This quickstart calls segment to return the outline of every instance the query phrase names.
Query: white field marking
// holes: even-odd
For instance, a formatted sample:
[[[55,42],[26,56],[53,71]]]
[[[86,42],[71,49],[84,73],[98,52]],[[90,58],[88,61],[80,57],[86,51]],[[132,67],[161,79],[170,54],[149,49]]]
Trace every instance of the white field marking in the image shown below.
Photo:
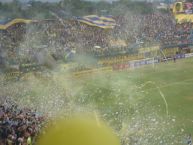
[[[165,95],[164,94],[158,86],[157,87],[157,88],[161,96],[164,101],[166,108],[166,115],[168,116],[169,115],[168,110],[168,104],[165,98]]]
[[[193,79],[187,79],[185,80],[176,82],[161,86],[162,87],[158,87],[155,82],[149,81],[148,81],[141,85],[141,87],[139,87],[140,89],[144,87],[148,84],[156,85],[155,86],[155,88],[150,88],[145,90],[151,90],[156,89],[160,92],[159,93],[163,100],[166,108],[166,113],[167,117],[169,113],[168,110],[168,104],[165,97],[164,93],[162,92],[160,88],[164,88],[170,86],[182,84],[186,83],[187,85],[187,81],[193,81]],[[188,84],[190,84],[189,82]]]
[[[146,86],[148,84],[150,84],[155,85],[155,86],[159,93],[164,102],[166,109],[166,113],[167,117],[169,113],[168,112],[168,104],[165,97],[164,93],[161,91],[160,87],[157,86],[155,82],[149,81],[147,82],[146,82],[143,84],[142,85],[140,88],[142,88]]]

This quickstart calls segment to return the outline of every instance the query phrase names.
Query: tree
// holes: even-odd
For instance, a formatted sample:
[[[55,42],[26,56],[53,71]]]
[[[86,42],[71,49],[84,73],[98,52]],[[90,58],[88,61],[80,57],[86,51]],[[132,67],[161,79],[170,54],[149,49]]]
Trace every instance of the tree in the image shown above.
[[[1,9],[3,5],[1,1],[0,4],[0,9]]]

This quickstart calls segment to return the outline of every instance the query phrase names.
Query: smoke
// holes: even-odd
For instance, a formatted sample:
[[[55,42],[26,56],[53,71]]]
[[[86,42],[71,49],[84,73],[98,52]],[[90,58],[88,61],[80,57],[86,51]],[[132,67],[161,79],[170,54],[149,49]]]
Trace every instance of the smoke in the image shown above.
[[[23,76],[22,81],[16,82],[8,82],[4,85],[1,80],[0,96],[9,96],[9,99],[13,99],[20,107],[29,107],[35,109],[39,112],[45,114],[48,118],[52,119],[56,117],[65,117],[73,114],[86,113],[92,114],[108,123],[114,130],[120,138],[123,145],[132,144],[130,145],[143,144],[147,145],[150,144],[176,144],[181,142],[183,131],[176,131],[175,124],[176,119],[175,116],[160,116],[159,113],[162,109],[158,106],[156,107],[151,107],[149,100],[144,96],[147,92],[142,89],[135,89],[141,86],[136,81],[136,77],[134,73],[118,72],[104,73],[104,72],[93,74],[92,73],[85,77],[76,78],[68,72],[58,70],[46,75],[46,72],[38,73],[30,73]],[[132,74],[132,78],[128,77]]]
[[[84,77],[76,78],[70,68],[71,67],[66,67],[63,62],[65,58],[64,56],[69,56],[71,52],[81,52],[81,50],[87,50],[85,42],[87,42],[87,38],[82,37],[75,32],[64,31],[67,33],[67,38],[54,33],[55,28],[63,28],[64,25],[63,20],[59,19],[58,21],[42,24],[36,24],[28,25],[24,39],[19,46],[19,56],[21,63],[35,63],[38,65],[46,67],[43,71],[33,72],[23,74],[20,81],[14,82],[7,82],[1,78],[2,80],[0,84],[0,96],[11,98],[21,106],[24,107],[29,107],[43,113],[51,119],[55,117],[62,117],[77,113],[94,113],[94,115],[106,121],[115,131],[120,136],[123,145],[131,144],[132,145],[142,144],[146,145],[151,144],[174,144],[181,142],[177,139],[181,134],[178,132],[174,132],[175,125],[173,125],[175,117],[172,116],[167,118],[158,116],[159,108],[147,107],[145,106],[150,106],[148,100],[145,99],[145,91],[134,88],[138,87],[137,76],[132,74],[132,78],[131,79],[128,73],[114,72],[107,72],[105,73],[100,69],[95,73],[89,71],[97,64],[97,59],[87,53],[77,54],[73,61],[75,62],[77,67],[72,67],[72,69],[83,68],[87,75]],[[137,39],[137,34],[139,33],[142,26],[142,22],[136,22],[133,12],[128,11],[124,12],[123,9],[120,9],[124,14],[117,29],[114,30],[109,37],[113,37],[119,39],[123,39],[129,43],[135,42],[137,40],[132,40],[133,37]],[[42,16],[38,14],[37,18],[42,18]],[[125,9],[123,5],[119,7]],[[68,29],[67,25],[64,29]],[[95,45],[97,44],[92,44],[91,47]]]

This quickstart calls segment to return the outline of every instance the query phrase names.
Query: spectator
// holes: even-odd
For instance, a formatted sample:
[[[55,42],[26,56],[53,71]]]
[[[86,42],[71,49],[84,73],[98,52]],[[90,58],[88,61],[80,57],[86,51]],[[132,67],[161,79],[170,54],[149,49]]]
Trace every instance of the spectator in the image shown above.
[[[0,107],[0,136],[1,144],[8,145],[23,145],[28,144],[26,145],[31,145],[34,141],[41,128],[41,126],[44,120],[43,116],[36,116],[36,112],[26,108],[24,109],[19,108],[16,104],[10,101],[5,101]]]

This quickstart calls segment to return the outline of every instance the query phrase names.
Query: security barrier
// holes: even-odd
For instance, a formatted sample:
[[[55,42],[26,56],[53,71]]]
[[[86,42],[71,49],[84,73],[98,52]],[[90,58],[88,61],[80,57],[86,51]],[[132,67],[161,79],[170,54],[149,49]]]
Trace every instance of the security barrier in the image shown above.
[[[79,77],[82,76],[86,76],[92,74],[94,74],[102,72],[102,73],[115,71],[119,71],[130,70],[134,68],[137,68],[143,66],[152,64],[152,65],[160,62],[159,59],[152,58],[148,58],[146,59],[130,60],[131,61],[122,62],[106,67],[93,68],[93,69],[84,70],[76,72],[72,72],[73,76]],[[5,74],[5,79],[8,80],[19,80],[21,77],[22,73],[18,71],[14,71],[16,72],[10,72]],[[179,54],[175,55],[175,58],[178,59],[188,58],[193,57],[193,53],[189,53],[185,54]],[[35,74],[37,73],[34,74],[37,78],[38,74],[39,73]],[[64,66],[68,68],[70,66]],[[28,71],[27,75],[29,73]],[[171,59],[172,61],[172,58]]]

